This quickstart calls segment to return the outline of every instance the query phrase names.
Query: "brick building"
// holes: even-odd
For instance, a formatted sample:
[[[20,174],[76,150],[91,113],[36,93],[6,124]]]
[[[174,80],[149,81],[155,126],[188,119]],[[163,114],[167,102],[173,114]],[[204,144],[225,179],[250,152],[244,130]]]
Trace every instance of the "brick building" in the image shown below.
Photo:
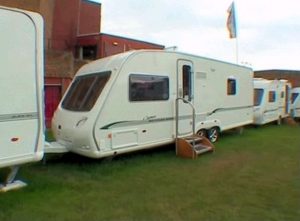
[[[300,87],[300,71],[290,70],[280,70],[276,69],[274,70],[267,70],[255,71],[254,74],[255,77],[259,77],[267,79],[286,79],[290,81],[292,85],[292,87]]]
[[[81,59],[96,59],[101,58],[131,50],[136,49],[163,49],[164,46],[143,41],[135,40],[128,38],[118,36],[104,33],[98,33],[100,34],[83,35],[77,37],[77,45],[76,56]]]
[[[9,7],[13,7],[38,12],[43,16],[45,25],[45,89],[46,125],[49,126],[54,112],[61,98],[71,81],[76,71],[84,64],[91,60],[104,57],[132,49],[163,49],[164,46],[118,36],[105,34],[101,33],[101,4],[87,0],[0,0],[0,5]]]

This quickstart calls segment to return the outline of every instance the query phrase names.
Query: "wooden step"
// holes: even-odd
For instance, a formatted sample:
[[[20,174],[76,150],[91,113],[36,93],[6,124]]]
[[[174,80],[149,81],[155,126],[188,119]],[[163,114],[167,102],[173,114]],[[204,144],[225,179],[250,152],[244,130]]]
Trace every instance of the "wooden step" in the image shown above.
[[[199,154],[207,152],[212,150],[212,148],[210,146],[202,144],[198,144],[194,146],[193,147],[194,150],[197,154],[198,156]]]
[[[192,144],[193,143],[198,143],[202,141],[204,139],[199,137],[194,138],[196,137],[187,139],[185,137],[185,140],[188,140],[186,141]]]
[[[190,158],[195,159],[199,155],[206,152],[213,151],[214,149],[214,147],[212,143],[205,137],[204,137],[197,135],[192,135],[194,136],[190,136],[176,139],[176,154],[179,156],[186,158]]]

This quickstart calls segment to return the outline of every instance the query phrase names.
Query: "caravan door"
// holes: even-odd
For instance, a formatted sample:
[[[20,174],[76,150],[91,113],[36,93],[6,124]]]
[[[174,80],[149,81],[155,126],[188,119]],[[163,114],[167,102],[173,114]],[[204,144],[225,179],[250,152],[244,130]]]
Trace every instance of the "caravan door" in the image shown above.
[[[290,114],[291,110],[291,89],[289,85],[286,85],[285,88],[285,114],[288,115]]]
[[[0,7],[0,16],[1,20],[0,25],[1,34],[0,49],[0,60],[1,64],[0,69],[0,132],[0,168],[5,167],[12,166],[41,159],[43,152],[43,142],[44,138],[43,127],[43,29],[43,21],[41,16],[37,14],[8,8]]]
[[[178,136],[184,136],[193,132],[193,109],[191,105],[193,105],[194,101],[193,90],[194,79],[193,70],[193,63],[190,61],[181,59],[177,61],[177,98],[181,98],[177,100],[178,104],[177,108],[178,114],[178,119],[176,119],[177,123],[177,127]]]

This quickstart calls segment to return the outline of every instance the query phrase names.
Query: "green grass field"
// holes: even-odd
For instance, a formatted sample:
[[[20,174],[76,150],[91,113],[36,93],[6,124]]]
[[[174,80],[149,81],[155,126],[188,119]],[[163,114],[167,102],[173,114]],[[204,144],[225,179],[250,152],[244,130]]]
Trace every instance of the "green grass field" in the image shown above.
[[[111,161],[105,160],[93,160],[70,154],[59,156],[51,156],[45,166],[40,163],[23,166],[18,177],[28,183],[28,187],[16,191],[0,194],[0,221],[46,221],[50,220],[59,221],[129,220],[209,220],[216,221],[220,220],[241,221],[251,220],[255,221],[262,220],[299,221],[300,215],[300,127],[267,125],[259,128],[250,127],[246,129],[242,135],[231,133],[222,134],[220,141],[216,145],[216,152],[212,154],[206,154],[195,160],[189,160],[176,157],[173,146],[167,146],[152,150],[119,156]]]

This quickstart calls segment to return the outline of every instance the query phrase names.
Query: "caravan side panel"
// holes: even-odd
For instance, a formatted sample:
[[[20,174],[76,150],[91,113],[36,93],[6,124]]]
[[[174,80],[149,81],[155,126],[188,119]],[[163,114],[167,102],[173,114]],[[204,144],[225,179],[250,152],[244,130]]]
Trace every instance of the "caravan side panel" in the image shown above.
[[[42,40],[43,32],[43,23],[42,19],[38,14],[5,8],[0,7],[0,28],[1,32],[0,51],[0,69],[0,88],[1,92],[0,101],[1,104],[0,109],[0,167],[3,167],[20,164],[36,160],[41,159],[43,152],[43,101],[42,97],[43,93],[43,44]]]

